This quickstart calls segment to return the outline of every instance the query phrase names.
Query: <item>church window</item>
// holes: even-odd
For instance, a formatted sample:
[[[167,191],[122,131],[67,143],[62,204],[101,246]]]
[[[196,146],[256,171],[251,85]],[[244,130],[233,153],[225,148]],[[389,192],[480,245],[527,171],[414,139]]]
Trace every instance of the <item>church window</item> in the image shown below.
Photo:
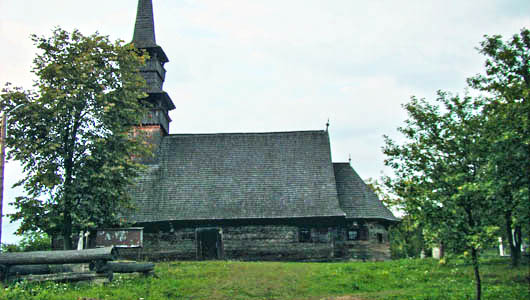
[[[300,228],[299,231],[299,242],[311,242],[311,230],[307,228]]]
[[[368,240],[369,235],[368,234],[368,227],[364,226],[359,226],[361,227],[354,228],[350,228],[347,232],[347,239],[350,240]]]
[[[348,240],[358,240],[359,238],[359,231],[357,230],[349,230],[348,233]]]

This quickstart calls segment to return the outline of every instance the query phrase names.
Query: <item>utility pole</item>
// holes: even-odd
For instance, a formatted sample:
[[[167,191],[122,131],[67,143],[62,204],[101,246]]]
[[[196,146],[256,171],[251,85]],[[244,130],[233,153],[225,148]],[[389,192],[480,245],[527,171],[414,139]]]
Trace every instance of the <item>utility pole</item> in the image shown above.
[[[7,117],[5,112],[2,114],[0,128],[0,246],[2,241],[2,227],[3,205],[3,201],[4,181],[4,175],[5,153],[5,142],[7,122]]]

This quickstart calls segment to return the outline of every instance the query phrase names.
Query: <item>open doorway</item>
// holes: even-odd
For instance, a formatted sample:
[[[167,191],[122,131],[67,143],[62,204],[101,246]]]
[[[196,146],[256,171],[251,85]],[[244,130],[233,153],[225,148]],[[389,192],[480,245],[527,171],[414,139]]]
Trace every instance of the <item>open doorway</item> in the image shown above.
[[[377,239],[379,243],[383,243],[384,239],[383,241],[383,234],[381,233],[377,233]]]
[[[219,228],[201,228],[196,230],[197,254],[197,259],[202,260],[213,260],[222,258],[222,244],[221,233]]]

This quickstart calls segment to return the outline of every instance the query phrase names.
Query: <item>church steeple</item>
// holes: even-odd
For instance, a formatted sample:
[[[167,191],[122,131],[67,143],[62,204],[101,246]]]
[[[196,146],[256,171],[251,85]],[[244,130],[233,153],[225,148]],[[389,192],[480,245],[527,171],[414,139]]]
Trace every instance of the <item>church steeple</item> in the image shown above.
[[[160,126],[164,134],[169,134],[169,124],[171,121],[168,114],[169,111],[175,108],[174,104],[169,96],[163,89],[166,71],[163,65],[169,60],[161,47],[156,44],[154,22],[152,0],[139,0],[135,25],[132,43],[139,49],[146,50],[149,54],[150,58],[145,65],[140,71],[147,83],[147,90],[148,96],[147,101],[153,104],[153,109],[143,118],[142,125],[151,126]]]
[[[133,41],[138,48],[143,47],[156,47],[156,42],[155,33],[153,12],[152,1],[140,0],[138,4],[136,20],[133,37]]]

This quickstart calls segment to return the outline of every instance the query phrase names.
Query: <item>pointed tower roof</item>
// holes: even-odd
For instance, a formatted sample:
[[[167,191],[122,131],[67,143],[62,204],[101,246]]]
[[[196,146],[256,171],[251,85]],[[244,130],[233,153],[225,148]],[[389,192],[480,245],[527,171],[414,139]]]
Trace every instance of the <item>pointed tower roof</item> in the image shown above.
[[[151,53],[157,53],[163,64],[169,60],[161,47],[156,44],[152,0],[139,0],[138,3],[136,19],[132,43],[138,48],[147,50]]]

